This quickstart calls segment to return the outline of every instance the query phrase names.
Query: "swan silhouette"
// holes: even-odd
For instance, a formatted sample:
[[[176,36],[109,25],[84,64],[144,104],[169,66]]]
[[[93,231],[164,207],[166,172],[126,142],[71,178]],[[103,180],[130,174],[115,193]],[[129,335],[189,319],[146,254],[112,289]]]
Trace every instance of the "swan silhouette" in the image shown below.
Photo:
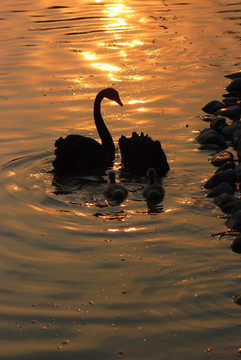
[[[154,168],[149,168],[147,172],[148,180],[149,178],[148,184],[145,188],[143,192],[143,195],[146,199],[148,204],[156,204],[160,203],[163,199],[165,194],[165,191],[162,185],[156,183],[156,172]]]
[[[154,168],[156,172],[157,176],[161,177],[165,176],[169,169],[169,165],[165,154],[162,148],[161,143],[157,140],[153,140],[149,135],[145,135],[142,131],[140,135],[135,132],[133,132],[131,137],[128,138],[122,135],[119,140],[119,144],[123,166],[127,171],[137,173],[142,175],[146,175],[148,168]]]
[[[120,183],[116,183],[116,178],[115,173],[114,171],[110,171],[108,175],[109,181],[109,183],[105,191],[104,192],[105,197],[108,199],[113,200],[119,203],[123,201],[127,195],[128,194],[128,190],[122,185]]]
[[[94,118],[96,127],[101,140],[102,144],[91,138],[80,135],[69,135],[65,138],[61,137],[55,142],[55,153],[56,157],[53,162],[54,171],[58,173],[64,174],[76,172],[86,172],[95,170],[98,168],[106,168],[111,164],[115,156],[115,148],[113,140],[109,131],[103,120],[101,113],[101,101],[106,98],[116,102],[121,106],[123,106],[118,93],[114,88],[105,88],[98,93],[95,99],[94,106]]]

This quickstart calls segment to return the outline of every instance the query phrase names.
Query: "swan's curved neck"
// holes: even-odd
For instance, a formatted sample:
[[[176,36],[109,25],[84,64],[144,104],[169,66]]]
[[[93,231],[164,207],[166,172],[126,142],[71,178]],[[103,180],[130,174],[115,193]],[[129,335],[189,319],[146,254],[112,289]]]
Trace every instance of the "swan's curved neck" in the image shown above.
[[[115,147],[113,141],[113,140],[109,131],[103,120],[101,113],[101,102],[104,97],[105,97],[104,92],[101,91],[96,97],[94,104],[94,114],[95,124],[100,137],[102,142],[103,147],[107,150],[108,154],[114,155],[115,153]]]

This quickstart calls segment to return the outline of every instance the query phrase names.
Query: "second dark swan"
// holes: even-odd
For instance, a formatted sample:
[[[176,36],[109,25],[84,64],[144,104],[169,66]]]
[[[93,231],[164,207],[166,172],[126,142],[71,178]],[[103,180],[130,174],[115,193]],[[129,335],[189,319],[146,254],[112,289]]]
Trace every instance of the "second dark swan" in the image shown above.
[[[157,176],[160,177],[164,177],[169,170],[169,165],[165,154],[162,148],[161,144],[158,140],[154,140],[148,135],[146,135],[142,131],[140,135],[135,132],[133,132],[131,137],[126,137],[122,135],[119,141],[119,145],[121,153],[122,160],[122,164],[125,169],[130,172],[142,175],[146,175],[148,168],[154,168]]]

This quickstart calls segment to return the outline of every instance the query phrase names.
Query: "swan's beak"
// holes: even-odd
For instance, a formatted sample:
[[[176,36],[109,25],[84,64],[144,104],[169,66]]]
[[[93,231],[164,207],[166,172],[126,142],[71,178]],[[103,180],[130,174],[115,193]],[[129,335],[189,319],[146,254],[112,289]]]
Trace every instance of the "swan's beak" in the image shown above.
[[[120,98],[115,101],[121,106],[123,106],[123,104],[120,99]]]

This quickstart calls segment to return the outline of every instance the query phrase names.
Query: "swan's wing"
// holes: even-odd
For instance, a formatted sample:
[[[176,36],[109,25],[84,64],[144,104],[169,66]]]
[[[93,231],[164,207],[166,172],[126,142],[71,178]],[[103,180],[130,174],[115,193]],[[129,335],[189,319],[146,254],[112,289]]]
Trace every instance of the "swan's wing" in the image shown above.
[[[133,171],[137,171],[146,174],[147,169],[151,167],[155,168],[157,176],[164,176],[169,169],[169,167],[166,156],[163,150],[159,141],[155,141],[151,139],[148,135],[133,133],[132,137],[128,138],[123,136],[119,139],[119,143],[122,159],[123,164],[128,170]]]
[[[104,157],[104,153],[102,145],[93,139],[79,135],[68,135],[65,139],[61,138],[57,140],[55,144],[56,146],[55,152],[56,158],[53,162],[54,168],[59,171],[65,172],[72,171],[81,171],[95,166],[100,164],[100,162],[103,162]]]

